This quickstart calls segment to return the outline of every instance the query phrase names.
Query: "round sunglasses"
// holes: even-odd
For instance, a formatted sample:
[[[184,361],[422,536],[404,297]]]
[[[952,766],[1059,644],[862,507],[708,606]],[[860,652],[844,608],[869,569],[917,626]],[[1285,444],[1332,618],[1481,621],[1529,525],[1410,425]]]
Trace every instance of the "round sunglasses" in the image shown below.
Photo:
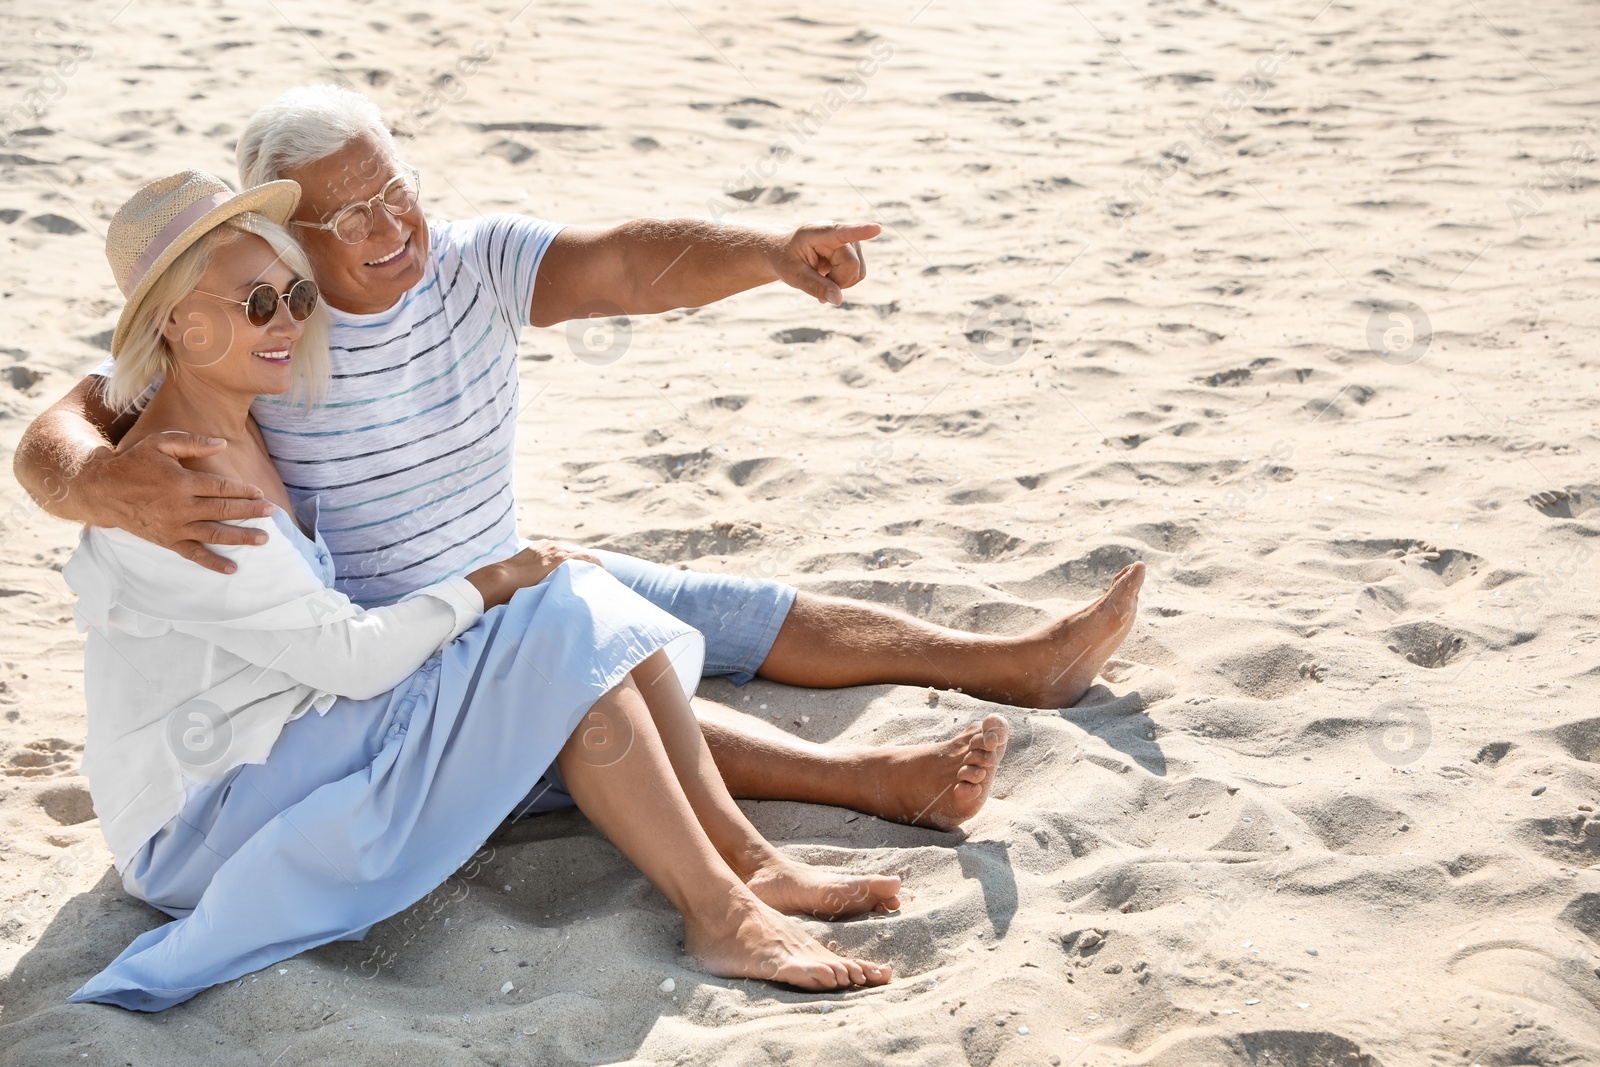
[[[420,173],[413,167],[401,162],[403,172],[390,179],[378,193],[364,201],[346,205],[332,215],[330,221],[317,223],[291,219],[291,225],[332,232],[337,239],[348,244],[359,244],[370,236],[374,223],[374,203],[380,203],[393,216],[405,215],[416,207],[420,193]]]
[[[248,322],[254,327],[263,327],[269,324],[276,315],[280,301],[287,305],[290,316],[296,321],[304,321],[313,313],[320,299],[320,291],[314,280],[302,278],[295,281],[286,293],[280,294],[270,283],[262,282],[254,287],[247,298],[241,301],[196,289],[194,292],[244,307]]]

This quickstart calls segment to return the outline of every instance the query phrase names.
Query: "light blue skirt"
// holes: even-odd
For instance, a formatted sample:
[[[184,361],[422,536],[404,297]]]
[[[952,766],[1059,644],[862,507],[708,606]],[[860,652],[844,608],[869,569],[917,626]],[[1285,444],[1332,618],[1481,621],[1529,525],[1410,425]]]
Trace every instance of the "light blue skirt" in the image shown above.
[[[264,763],[244,765],[189,797],[185,808],[134,856],[122,873],[126,890],[176,918],[143,934],[67,1000],[100,1003],[160,1012],[214,986],[331,941],[359,940],[375,925],[423,899],[469,859],[504,819],[568,803],[553,761],[593,703],[653,652],[665,648],[686,694],[693,694],[701,675],[705,644],[701,635],[591,564],[573,561],[486,615],[394,690],[369,700],[338,699],[324,716],[312,711],[287,724]]]

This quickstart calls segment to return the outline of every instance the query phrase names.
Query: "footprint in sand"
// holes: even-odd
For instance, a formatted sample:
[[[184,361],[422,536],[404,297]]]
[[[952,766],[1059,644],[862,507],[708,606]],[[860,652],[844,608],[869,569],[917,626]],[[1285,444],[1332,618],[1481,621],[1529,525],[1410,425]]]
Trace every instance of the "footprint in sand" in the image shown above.
[[[1017,100],[994,96],[983,91],[961,91],[944,94],[941,99],[948,102],[963,103],[984,103],[1017,104]]]
[[[1528,497],[1527,501],[1534,509],[1550,518],[1575,518],[1587,511],[1594,496],[1592,491],[1586,492],[1582,489],[1554,489],[1535,493]]]
[[[1428,669],[1441,668],[1453,660],[1466,646],[1466,638],[1432,622],[1415,622],[1396,627],[1390,633],[1394,640],[1388,647],[1390,651],[1400,654],[1409,662]]]
[[[791,466],[788,461],[777,457],[759,457],[739,461],[730,465],[727,471],[728,478],[737,486],[743,487],[784,471]]]
[[[1186,344],[1198,346],[1212,345],[1223,339],[1226,336],[1189,323],[1158,323],[1159,330]]]
[[[26,392],[43,379],[44,374],[24,365],[15,365],[6,369],[2,377],[12,388],[22,392]]]
[[[662,481],[696,480],[714,466],[715,460],[709,448],[697,452],[681,454],[659,454],[632,458],[629,462],[652,471],[658,475]]]
[[[893,372],[898,373],[925,354],[926,350],[922,345],[915,342],[906,342],[879,354],[878,359]]]
[[[76,783],[67,783],[49,788],[38,794],[37,803],[52,820],[61,825],[75,825],[89,821],[96,817],[91,797],[86,782]]]
[[[75,772],[74,765],[82,753],[82,745],[76,745],[59,738],[48,738],[25,743],[20,750],[11,754],[0,768],[0,774],[11,777],[43,777]]]
[[[497,156],[514,165],[519,165],[537,154],[537,150],[520,142],[507,138],[495,142],[485,149],[485,154]]]
[[[27,220],[27,225],[38,231],[60,235],[72,235],[86,232],[85,228],[76,222],[63,216],[49,213],[33,216]]]
[[[814,327],[796,327],[775,332],[771,336],[772,340],[780,344],[787,345],[817,343],[825,340],[833,335],[833,331]]]

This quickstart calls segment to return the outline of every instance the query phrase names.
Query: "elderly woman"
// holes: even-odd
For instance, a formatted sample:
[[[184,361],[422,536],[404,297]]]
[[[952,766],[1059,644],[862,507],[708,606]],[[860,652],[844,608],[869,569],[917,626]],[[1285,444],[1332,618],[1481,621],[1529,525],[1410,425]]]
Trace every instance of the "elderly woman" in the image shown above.
[[[686,950],[709,972],[823,990],[888,982],[890,967],[835,955],[782,913],[837,917],[897,907],[898,877],[831,875],[785,859],[745,819],[720,779],[687,701],[701,673],[702,636],[616,581],[591,556],[548,543],[422,589],[392,605],[364,611],[332,588],[333,563],[317,529],[316,499],[292,500],[274,468],[250,409],[257,396],[284,394],[313,405],[327,376],[326,315],[307,260],[283,227],[301,195],[295,182],[276,181],[235,194],[211,175],[190,171],[151,183],[121,208],[108,229],[107,254],[127,302],[114,333],[110,398],[139,412],[119,449],[175,429],[209,435],[227,447],[190,467],[257,485],[277,507],[269,518],[240,520],[265,532],[265,545],[227,549],[236,571],[223,576],[118,529],[88,527],[65,571],[87,639],[85,677],[89,729],[83,769],[126,890],[176,918],[142,935],[70,998],[157,1012],[212,986],[323,943],[352,939],[426,895],[466,861],[505,817],[540,808],[541,779],[561,787],[683,914]]]

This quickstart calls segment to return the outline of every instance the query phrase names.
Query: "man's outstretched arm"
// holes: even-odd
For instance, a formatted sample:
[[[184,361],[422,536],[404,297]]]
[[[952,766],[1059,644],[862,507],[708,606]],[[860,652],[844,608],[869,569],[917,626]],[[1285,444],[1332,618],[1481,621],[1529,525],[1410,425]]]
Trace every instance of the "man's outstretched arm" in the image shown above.
[[[136,419],[130,412],[120,415],[104,403],[101,377],[89,376],[33,421],[18,444],[13,465],[17,480],[43,510],[61,519],[99,526],[121,528],[222,574],[234,571],[233,563],[206,548],[205,544],[262,544],[266,538],[261,530],[227,524],[223,520],[270,516],[273,507],[255,485],[185,468],[179,460],[214,455],[226,446],[221,440],[170,432],[147,437],[120,453],[114,446]]]
[[[860,242],[879,235],[881,227],[874,223],[843,225],[816,222],[788,231],[718,223],[707,219],[637,219],[612,228],[566,227],[552,242],[541,262],[530,311],[532,325],[548,326],[571,319],[622,314],[651,314],[684,307],[699,307],[760,285],[780,280],[824,302],[842,304],[842,290],[860,282],[866,274]]]

